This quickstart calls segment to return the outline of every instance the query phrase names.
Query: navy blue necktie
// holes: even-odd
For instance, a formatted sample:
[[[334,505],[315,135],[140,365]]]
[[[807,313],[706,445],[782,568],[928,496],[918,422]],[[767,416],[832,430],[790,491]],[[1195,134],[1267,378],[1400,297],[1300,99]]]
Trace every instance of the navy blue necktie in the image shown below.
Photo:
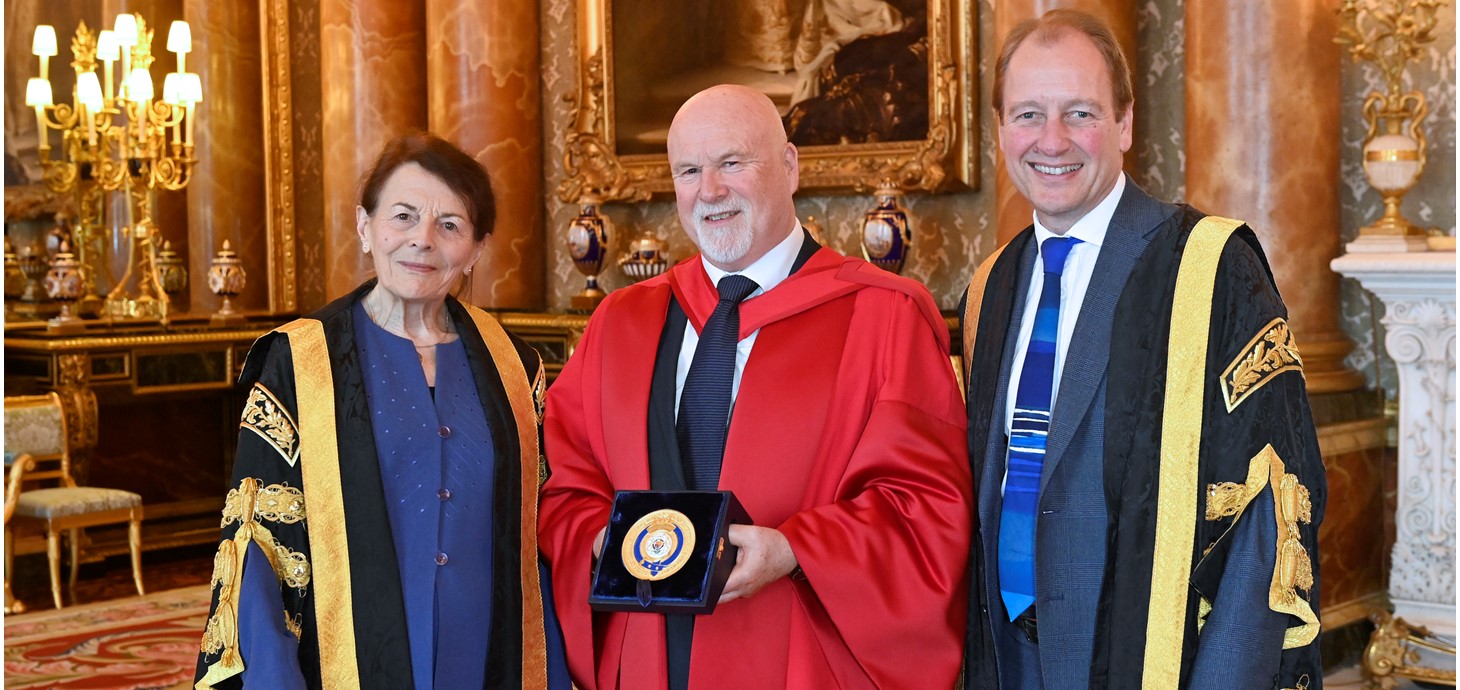
[[[717,489],[729,418],[739,330],[739,304],[760,286],[743,275],[726,275],[718,283],[720,300],[703,327],[681,394],[676,425],[677,436],[687,489],[712,491]]]
[[[1007,470],[1002,503],[998,557],[1001,595],[1010,621],[1014,620],[1034,602],[1034,554],[1036,518],[1040,480],[1050,422],[1054,368],[1058,339],[1062,272],[1071,248],[1080,240],[1068,237],[1053,237],[1043,242],[1040,248],[1044,268],[1042,288],[1020,376],[1010,433]]]

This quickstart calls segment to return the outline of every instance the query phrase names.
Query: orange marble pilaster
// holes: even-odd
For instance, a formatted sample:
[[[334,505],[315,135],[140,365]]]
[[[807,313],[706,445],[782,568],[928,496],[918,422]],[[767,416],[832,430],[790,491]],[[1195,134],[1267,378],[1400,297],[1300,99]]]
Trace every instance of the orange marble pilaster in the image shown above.
[[[424,5],[418,0],[320,0],[320,48],[324,213],[324,253],[327,300],[339,297],[373,274],[371,260],[361,252],[356,226],[359,182],[389,138],[410,131],[424,129],[427,125]]]
[[[1328,267],[1340,248],[1340,72],[1342,47],[1325,38],[1335,35],[1338,22],[1331,3],[1321,0],[1298,0],[1281,4],[1196,0],[1186,4],[1186,176],[1188,201],[1203,211],[1246,220],[1259,235],[1289,313],[1289,320],[1303,354],[1309,393],[1328,393],[1359,389],[1364,377],[1344,366],[1343,359],[1353,346],[1339,328],[1339,276]]]
[[[539,3],[516,0],[426,0],[430,129],[481,160],[491,175],[497,206],[496,227],[468,283],[470,301],[485,308],[538,310],[546,303],[542,146],[539,68]]]
[[[995,7],[994,17],[995,51],[990,57],[988,78],[992,81],[994,64],[1003,46],[1004,39],[1013,28],[1023,21],[1036,18],[1053,9],[1066,8],[1082,10],[1100,18],[1110,26],[1134,71],[1136,54],[1137,16],[1135,0],[998,0]],[[1001,148],[996,159],[995,181],[997,241],[1002,245],[1031,223],[1033,209],[1029,202],[1013,185],[1007,172]],[[993,111],[990,115],[995,123],[993,144],[998,145],[999,114]]]
[[[222,3],[211,0],[186,0],[185,7],[193,38],[193,52],[187,55],[187,70],[198,73],[204,86],[204,99],[195,112],[194,156],[197,160],[193,179],[187,188],[189,245],[178,250],[188,256],[189,288],[193,313],[216,312],[222,301],[208,289],[207,277],[212,258],[227,239],[242,260],[248,278],[245,290],[231,301],[237,310],[267,310],[269,302],[267,215],[265,189],[260,43],[257,5],[246,3]]]

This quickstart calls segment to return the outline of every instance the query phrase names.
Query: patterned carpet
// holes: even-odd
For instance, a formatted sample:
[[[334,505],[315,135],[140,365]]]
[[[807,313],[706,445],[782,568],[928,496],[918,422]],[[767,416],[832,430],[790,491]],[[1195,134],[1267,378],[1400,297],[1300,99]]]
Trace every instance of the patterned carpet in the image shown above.
[[[205,623],[210,598],[207,584],[144,596],[4,617],[4,687],[9,689],[52,688],[71,690],[125,690],[180,689],[190,687],[200,637]]]

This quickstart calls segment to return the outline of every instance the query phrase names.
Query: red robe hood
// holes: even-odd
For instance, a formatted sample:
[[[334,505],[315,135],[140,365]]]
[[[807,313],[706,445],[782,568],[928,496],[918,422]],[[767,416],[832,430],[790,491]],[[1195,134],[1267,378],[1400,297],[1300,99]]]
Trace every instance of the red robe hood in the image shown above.
[[[868,287],[878,287],[898,291],[913,299],[946,351],[949,346],[946,322],[926,291],[916,281],[890,273],[861,259],[839,255],[833,250],[823,247],[814,253],[802,267],[773,289],[743,302],[740,309],[740,339],[771,323],[796,315],[843,296]],[[703,267],[700,255],[696,254],[674,266],[665,274],[644,283],[644,287],[653,287],[667,282],[696,332],[700,332],[719,300],[719,294]]]

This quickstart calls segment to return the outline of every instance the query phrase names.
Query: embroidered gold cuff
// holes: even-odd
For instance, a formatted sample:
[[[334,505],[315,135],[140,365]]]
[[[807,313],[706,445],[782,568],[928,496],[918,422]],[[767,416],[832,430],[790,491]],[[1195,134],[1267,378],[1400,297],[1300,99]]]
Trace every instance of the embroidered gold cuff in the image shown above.
[[[1246,399],[1278,375],[1287,371],[1302,371],[1302,361],[1292,333],[1284,319],[1277,317],[1246,345],[1222,374],[1220,382],[1228,413],[1232,412]]]
[[[281,484],[273,484],[260,488],[261,481],[254,478],[244,478],[237,489],[231,489],[226,496],[220,527],[225,527],[234,522],[250,521],[260,518],[285,524],[295,524],[307,518],[302,490]]]
[[[222,526],[236,522],[241,523],[232,538],[221,542],[216,553],[210,587],[219,589],[217,605],[206,626],[200,645],[201,651],[207,655],[220,654],[219,660],[210,666],[204,677],[194,687],[205,690],[243,671],[244,664],[238,653],[238,592],[241,585],[243,564],[249,542],[258,543],[279,580],[290,587],[302,590],[309,585],[311,569],[306,556],[279,543],[272,533],[257,521],[256,516],[291,525],[304,519],[303,499],[298,490],[276,484],[260,489],[260,480],[244,477],[237,489],[230,490],[225,501]],[[286,627],[298,637],[300,625],[286,614]]]
[[[1297,476],[1286,472],[1284,464],[1269,443],[1250,462],[1245,484],[1226,482],[1208,485],[1205,516],[1208,521],[1242,514],[1254,498],[1267,486],[1272,486],[1277,530],[1276,563],[1269,591],[1269,605],[1272,610],[1292,615],[1303,621],[1302,625],[1290,628],[1284,634],[1284,650],[1302,646],[1312,643],[1321,627],[1310,601],[1299,594],[1298,590],[1310,591],[1314,583],[1312,560],[1302,542],[1299,524],[1311,523],[1312,507],[1309,491],[1300,482]]]
[[[300,489],[279,484],[271,484],[259,490],[254,510],[255,517],[285,524],[295,524],[306,519],[304,496]]]
[[[299,437],[296,423],[271,391],[261,383],[255,383],[248,395],[239,427],[253,431],[274,448],[291,467],[297,463],[299,451]]]
[[[304,589],[309,585],[311,570],[307,558],[302,554],[274,541],[272,547],[274,557],[272,564],[279,579],[288,586],[297,589]]]

